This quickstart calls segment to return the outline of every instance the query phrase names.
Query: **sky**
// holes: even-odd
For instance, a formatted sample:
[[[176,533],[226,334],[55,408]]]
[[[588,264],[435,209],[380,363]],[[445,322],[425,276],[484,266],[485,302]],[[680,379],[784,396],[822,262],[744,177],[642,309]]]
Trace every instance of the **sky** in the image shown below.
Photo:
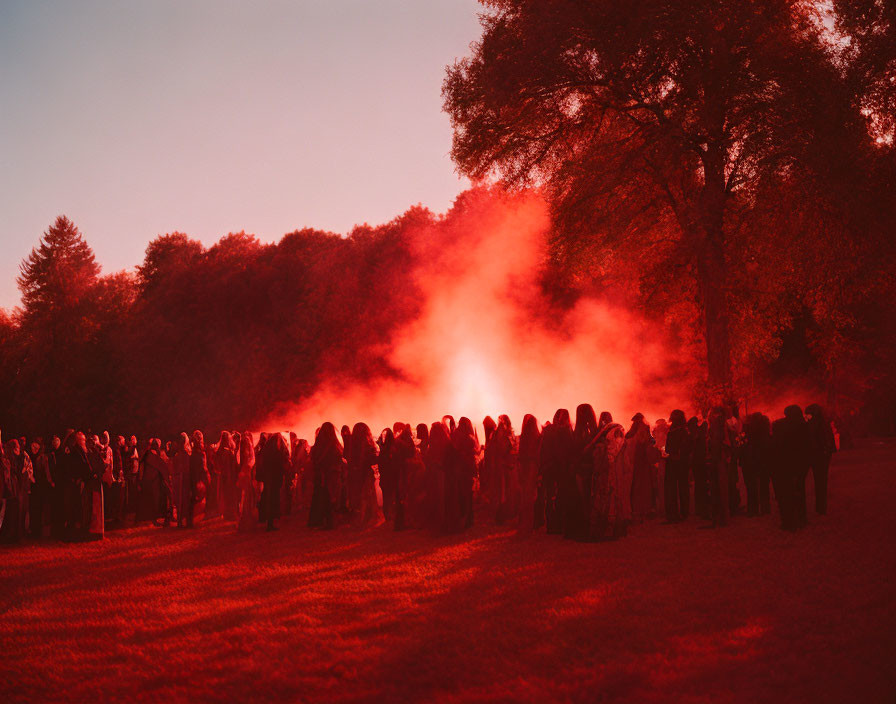
[[[445,66],[466,54],[479,33],[476,0],[311,0],[235,2],[231,0],[81,0],[77,2],[1,0],[0,13],[0,308],[18,305],[17,268],[58,214],[66,214],[80,228],[106,274],[140,264],[149,241],[166,232],[183,231],[209,245],[229,232],[245,230],[268,242],[305,226],[345,233],[355,224],[387,222],[418,202],[441,213],[469,183],[458,176],[450,159],[451,129],[440,95]]]

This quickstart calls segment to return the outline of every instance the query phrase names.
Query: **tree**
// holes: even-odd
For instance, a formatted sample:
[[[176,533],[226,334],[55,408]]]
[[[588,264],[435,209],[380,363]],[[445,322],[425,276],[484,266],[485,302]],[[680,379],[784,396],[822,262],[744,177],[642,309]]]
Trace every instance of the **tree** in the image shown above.
[[[23,305],[20,317],[21,364],[15,390],[17,416],[30,428],[62,427],[74,415],[90,419],[94,410],[92,387],[86,374],[90,365],[91,341],[94,329],[90,321],[94,291],[100,269],[90,248],[75,225],[66,216],[59,216],[42,237],[40,243],[21,265],[18,279]]]
[[[845,52],[847,67],[851,78],[856,82],[860,105],[869,119],[872,132],[880,143],[893,146],[896,135],[896,3],[891,0],[834,0],[837,28],[850,40]]]
[[[24,312],[27,317],[64,313],[78,306],[90,289],[95,284],[100,268],[89,245],[84,241],[77,227],[65,216],[61,214],[44,234],[39,245],[20,266],[20,275],[17,280],[21,292]]]
[[[607,0],[481,0],[489,8],[482,17],[483,35],[470,56],[449,67],[442,94],[455,131],[452,155],[460,170],[475,179],[496,175],[510,187],[541,185],[551,199],[560,247],[576,252],[585,244],[597,243],[604,256],[640,260],[646,288],[671,287],[692,298],[700,317],[709,385],[729,395],[732,378],[732,272],[740,266],[735,243],[753,208],[758,186],[798,177],[810,159],[819,114],[831,114],[839,80],[808,4],[790,0],[634,0],[624,3]]]

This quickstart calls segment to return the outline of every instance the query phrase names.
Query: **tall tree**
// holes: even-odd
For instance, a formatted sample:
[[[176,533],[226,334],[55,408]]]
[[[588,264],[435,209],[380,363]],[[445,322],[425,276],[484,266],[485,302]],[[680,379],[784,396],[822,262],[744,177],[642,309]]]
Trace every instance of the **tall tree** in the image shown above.
[[[845,52],[849,74],[856,82],[861,106],[868,118],[873,134],[880,143],[893,146],[896,135],[896,3],[891,0],[834,0],[837,28],[850,39]]]
[[[541,185],[551,198],[561,246],[575,251],[584,239],[596,240],[611,258],[639,258],[652,264],[651,286],[672,287],[692,297],[701,318],[709,386],[729,394],[732,377],[732,270],[740,266],[736,244],[746,213],[755,203],[756,186],[798,175],[810,153],[819,112],[831,112],[824,90],[838,81],[808,3],[791,0],[632,0],[623,4],[612,0],[480,0],[488,8],[482,17],[483,35],[470,56],[449,67],[442,93],[455,130],[452,154],[461,171],[476,179],[497,175],[509,186]]]

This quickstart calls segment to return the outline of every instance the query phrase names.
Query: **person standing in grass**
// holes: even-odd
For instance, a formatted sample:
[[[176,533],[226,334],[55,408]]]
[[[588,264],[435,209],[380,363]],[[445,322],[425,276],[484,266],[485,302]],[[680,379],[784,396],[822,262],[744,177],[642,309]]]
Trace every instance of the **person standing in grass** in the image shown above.
[[[808,417],[807,426],[809,441],[809,460],[815,487],[815,499],[816,513],[820,515],[826,514],[827,508],[828,478],[829,468],[832,456],[836,450],[836,443],[831,425],[821,407],[817,404],[810,404],[805,411]]]
[[[238,488],[239,493],[238,508],[237,529],[242,532],[248,532],[254,530],[258,522],[257,515],[257,498],[255,472],[255,460],[254,441],[252,435],[249,431],[243,431],[240,442]]]
[[[537,484],[538,464],[541,441],[541,434],[536,417],[528,413],[523,420],[519,442],[518,469],[520,496],[520,509],[517,532],[522,537],[530,535],[534,530]]]
[[[197,520],[205,515],[206,496],[211,480],[207,465],[203,434],[200,430],[195,430],[192,437],[192,444],[190,458],[190,475],[189,494],[185,499],[187,512],[186,517],[186,528],[194,528]]]

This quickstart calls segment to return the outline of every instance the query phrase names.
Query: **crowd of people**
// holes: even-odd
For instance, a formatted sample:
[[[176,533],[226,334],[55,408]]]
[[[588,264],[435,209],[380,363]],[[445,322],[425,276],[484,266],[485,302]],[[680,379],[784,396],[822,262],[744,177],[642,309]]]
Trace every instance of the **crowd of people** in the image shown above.
[[[191,528],[218,516],[240,530],[275,529],[280,516],[301,513],[310,528],[331,529],[343,524],[429,530],[435,533],[457,533],[473,525],[475,511],[481,519],[514,527],[523,536],[539,530],[581,541],[613,540],[625,536],[630,526],[658,516],[671,523],[685,521],[693,513],[710,526],[725,526],[733,514],[770,515],[774,496],[784,530],[796,531],[807,523],[806,481],[810,470],[814,476],[816,513],[826,513],[828,468],[837,443],[831,423],[818,405],[788,407],[779,421],[755,412],[741,421],[736,407],[716,407],[703,419],[677,410],[650,426],[639,412],[627,430],[606,411],[597,416],[589,404],[577,407],[574,425],[567,409],[560,409],[543,427],[532,414],[525,416],[518,434],[507,415],[483,419],[484,443],[470,419],[447,416],[429,426],[396,423],[375,437],[366,423],[337,427],[327,421],[316,431],[313,442],[279,433],[222,432],[216,442],[207,444],[200,430],[163,442],[71,431],[46,443],[39,437],[0,442],[2,497],[0,504],[0,542],[11,543],[27,538],[77,541],[103,538],[104,531],[140,523]]]

